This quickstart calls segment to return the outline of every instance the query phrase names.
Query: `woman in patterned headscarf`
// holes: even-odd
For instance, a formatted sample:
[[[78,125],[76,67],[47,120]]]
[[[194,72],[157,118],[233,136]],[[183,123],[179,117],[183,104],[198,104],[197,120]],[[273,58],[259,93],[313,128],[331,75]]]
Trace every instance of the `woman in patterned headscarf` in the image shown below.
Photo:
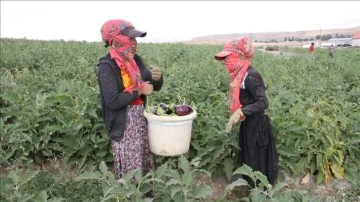
[[[136,52],[137,44],[136,37],[142,37],[146,36],[146,32],[139,31],[128,21],[120,19],[106,21],[101,28],[101,35],[106,47],[110,47],[109,53],[100,58],[98,65],[98,79],[100,90],[102,111],[105,125],[111,139],[111,143],[114,159],[114,171],[117,179],[121,179],[124,174],[134,169],[138,169],[145,173],[155,168],[154,159],[150,151],[149,145],[147,121],[143,114],[146,101],[146,97],[152,94],[153,90],[159,91],[163,84],[163,78],[160,69],[155,67],[150,70],[144,63],[141,57]]]
[[[226,126],[226,131],[230,132],[233,125],[240,121],[239,142],[240,149],[238,162],[242,165],[245,164],[249,166],[255,171],[259,171],[266,175],[270,183],[274,184],[277,178],[278,168],[278,163],[275,142],[272,132],[269,118],[266,112],[269,104],[266,94],[264,82],[261,75],[255,68],[251,66],[251,59],[254,54],[254,48],[249,39],[245,37],[226,43],[222,51],[215,55],[215,59],[219,61],[223,61],[230,76],[230,111],[232,114]],[[247,177],[243,176],[253,188],[255,183]]]

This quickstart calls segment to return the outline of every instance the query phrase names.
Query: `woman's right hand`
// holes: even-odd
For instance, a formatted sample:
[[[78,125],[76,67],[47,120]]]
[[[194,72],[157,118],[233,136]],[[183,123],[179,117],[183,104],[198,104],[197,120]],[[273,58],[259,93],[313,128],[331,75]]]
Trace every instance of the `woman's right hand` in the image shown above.
[[[148,81],[146,81],[143,87],[144,88],[139,89],[139,94],[142,95],[147,95],[147,96],[152,94],[153,90],[153,85]]]

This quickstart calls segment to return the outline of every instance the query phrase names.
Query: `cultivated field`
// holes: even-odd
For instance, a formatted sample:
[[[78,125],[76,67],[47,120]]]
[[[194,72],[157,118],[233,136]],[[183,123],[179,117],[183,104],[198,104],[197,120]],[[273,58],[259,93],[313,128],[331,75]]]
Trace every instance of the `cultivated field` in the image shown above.
[[[1,201],[180,201],[239,201],[241,197],[253,201],[359,201],[360,189],[360,145],[360,70],[359,66],[360,50],[356,48],[336,49],[333,60],[329,58],[326,49],[317,49],[314,60],[310,58],[307,49],[285,46],[279,47],[278,54],[274,55],[264,49],[270,44],[258,45],[251,64],[263,75],[270,103],[269,111],[280,162],[280,170],[278,182],[274,187],[270,186],[264,176],[244,166],[240,168],[235,162],[237,147],[237,127],[228,135],[223,133],[229,115],[228,104],[228,75],[223,65],[214,59],[214,54],[222,49],[222,45],[166,44],[139,44],[139,52],[147,64],[160,67],[163,71],[165,82],[162,90],[153,94],[148,104],[185,102],[195,107],[198,113],[193,123],[191,145],[188,154],[176,157],[166,157],[156,156],[157,169],[143,176],[137,171],[131,172],[120,182],[115,181],[112,172],[112,156],[108,138],[101,115],[98,85],[96,76],[98,59],[108,51],[99,43],[1,39],[0,86],[0,129]],[[238,175],[246,175],[261,182],[256,188],[248,189],[247,183],[240,178],[232,181]],[[130,183],[131,178],[137,179],[136,183]]]

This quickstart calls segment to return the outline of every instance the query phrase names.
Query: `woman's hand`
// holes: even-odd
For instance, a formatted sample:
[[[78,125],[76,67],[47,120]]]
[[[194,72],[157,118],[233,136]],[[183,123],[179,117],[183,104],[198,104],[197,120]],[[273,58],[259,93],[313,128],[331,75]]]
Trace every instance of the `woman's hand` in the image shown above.
[[[156,67],[152,67],[151,69],[152,79],[155,81],[159,81],[161,77],[162,73],[160,69],[161,68]]]
[[[143,87],[144,88],[139,89],[139,94],[142,95],[147,95],[147,96],[152,94],[153,90],[153,85],[148,81],[146,81]]]
[[[239,122],[241,117],[244,116],[244,115],[241,109],[237,109],[231,116],[229,119],[229,120],[226,126],[225,132],[229,132],[228,133],[230,132],[233,125]]]

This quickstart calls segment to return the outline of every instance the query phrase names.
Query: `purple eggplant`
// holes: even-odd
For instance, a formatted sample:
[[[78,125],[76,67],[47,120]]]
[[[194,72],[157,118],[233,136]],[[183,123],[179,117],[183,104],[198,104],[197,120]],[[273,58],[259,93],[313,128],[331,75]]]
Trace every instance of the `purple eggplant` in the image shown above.
[[[178,105],[174,106],[175,114],[177,114],[179,116],[184,116],[189,114],[193,112],[193,110],[189,105],[183,104]]]
[[[165,113],[166,114],[171,114],[173,112],[170,107],[169,107],[164,103],[160,103],[159,105],[161,108]]]

